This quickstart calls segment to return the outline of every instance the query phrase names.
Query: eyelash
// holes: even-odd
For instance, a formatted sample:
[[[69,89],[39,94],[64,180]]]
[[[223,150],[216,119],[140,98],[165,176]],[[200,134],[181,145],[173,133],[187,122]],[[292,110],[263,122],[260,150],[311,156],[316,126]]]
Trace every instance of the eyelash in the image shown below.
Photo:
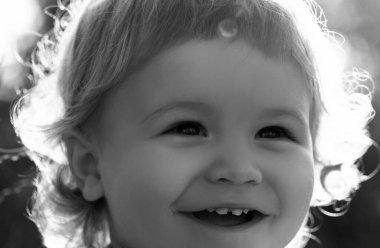
[[[184,136],[198,136],[200,135],[206,137],[208,134],[206,129],[201,123],[194,121],[183,121],[175,123],[170,127],[162,134],[174,134]],[[269,139],[284,139],[282,138],[288,139],[292,141],[297,141],[297,140],[293,133],[289,129],[282,126],[268,126],[259,130],[256,137],[260,138]]]
[[[264,134],[267,133],[267,134],[270,133],[270,135],[265,137],[259,137],[262,138],[275,139],[279,139],[286,138],[292,141],[297,141],[297,140],[293,133],[289,129],[282,126],[270,126],[260,129],[257,135],[261,135],[265,136]],[[274,135],[275,137],[272,136]]]
[[[200,132],[201,134],[202,132],[202,136],[207,136],[207,132],[203,125],[200,123],[193,121],[180,121],[182,122],[178,122],[173,125],[167,130],[162,134],[175,134],[185,136],[198,136]],[[191,134],[189,130],[190,130],[194,131],[196,128],[196,134]],[[188,131],[184,131],[186,127]],[[179,130],[183,129],[182,130],[182,131]]]

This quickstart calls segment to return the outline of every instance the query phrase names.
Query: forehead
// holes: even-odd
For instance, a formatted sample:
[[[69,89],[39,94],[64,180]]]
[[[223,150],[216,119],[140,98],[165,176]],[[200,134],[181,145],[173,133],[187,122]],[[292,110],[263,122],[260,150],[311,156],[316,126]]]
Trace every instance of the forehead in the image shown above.
[[[221,106],[227,111],[247,113],[259,112],[265,109],[272,113],[284,110],[301,113],[304,119],[308,119],[310,106],[310,99],[307,82],[298,69],[290,62],[270,58],[242,41],[227,42],[223,40],[212,40],[210,41],[191,41],[163,52],[156,57],[147,65],[139,71],[133,74],[110,93],[105,105],[108,105],[107,112],[114,112],[122,106],[140,106],[134,109],[143,115],[167,104],[171,104],[176,101],[199,102],[214,108]],[[139,113],[134,113],[137,117]]]

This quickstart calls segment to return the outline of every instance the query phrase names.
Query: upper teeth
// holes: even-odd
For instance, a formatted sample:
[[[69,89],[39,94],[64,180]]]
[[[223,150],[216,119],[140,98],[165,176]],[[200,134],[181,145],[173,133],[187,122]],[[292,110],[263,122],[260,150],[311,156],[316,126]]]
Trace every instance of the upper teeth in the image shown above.
[[[210,209],[207,209],[208,212],[212,212],[217,211],[215,212],[221,215],[225,215],[229,212],[230,212],[234,215],[239,216],[243,213],[246,214],[251,210],[249,209],[242,209],[220,208],[212,209],[214,208]]]

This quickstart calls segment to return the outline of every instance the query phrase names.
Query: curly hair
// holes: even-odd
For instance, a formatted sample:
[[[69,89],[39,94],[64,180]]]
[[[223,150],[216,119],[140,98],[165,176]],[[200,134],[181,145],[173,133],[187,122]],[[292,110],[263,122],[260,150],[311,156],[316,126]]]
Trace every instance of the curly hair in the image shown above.
[[[346,74],[342,57],[342,51],[336,39],[336,33],[329,31],[322,11],[313,0],[286,1],[282,0],[106,0],[87,1],[81,0],[64,4],[58,1],[61,12],[56,14],[54,28],[41,39],[32,56],[33,86],[19,97],[13,108],[13,124],[16,132],[39,168],[39,177],[35,180],[36,190],[31,216],[43,233],[47,246],[51,235],[63,237],[62,247],[101,247],[110,242],[104,200],[89,202],[84,199],[70,171],[66,155],[67,143],[64,136],[72,129],[78,128],[85,132],[84,124],[101,103],[102,96],[165,49],[196,39],[210,40],[218,37],[217,27],[222,20],[233,20],[237,25],[239,31],[234,39],[242,39],[271,57],[292,61],[306,77],[313,104],[311,133],[313,137],[316,181],[312,206],[325,206],[339,200],[350,200],[351,195],[366,178],[359,170],[358,160],[373,143],[366,127],[375,114],[371,103],[372,92],[362,81],[370,81],[370,77],[365,71],[355,70]],[[304,246],[304,240],[296,246]],[[53,243],[57,248],[57,238]]]

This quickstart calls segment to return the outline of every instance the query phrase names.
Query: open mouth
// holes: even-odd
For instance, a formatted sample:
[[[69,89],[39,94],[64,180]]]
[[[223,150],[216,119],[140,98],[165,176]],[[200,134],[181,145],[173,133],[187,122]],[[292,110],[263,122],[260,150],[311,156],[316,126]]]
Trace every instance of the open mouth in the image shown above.
[[[266,215],[256,210],[244,209],[216,208],[218,209],[209,209],[195,212],[191,212],[185,213],[190,217],[203,223],[216,226],[225,227],[232,227],[245,225],[250,224],[254,224],[258,222],[263,219]]]

